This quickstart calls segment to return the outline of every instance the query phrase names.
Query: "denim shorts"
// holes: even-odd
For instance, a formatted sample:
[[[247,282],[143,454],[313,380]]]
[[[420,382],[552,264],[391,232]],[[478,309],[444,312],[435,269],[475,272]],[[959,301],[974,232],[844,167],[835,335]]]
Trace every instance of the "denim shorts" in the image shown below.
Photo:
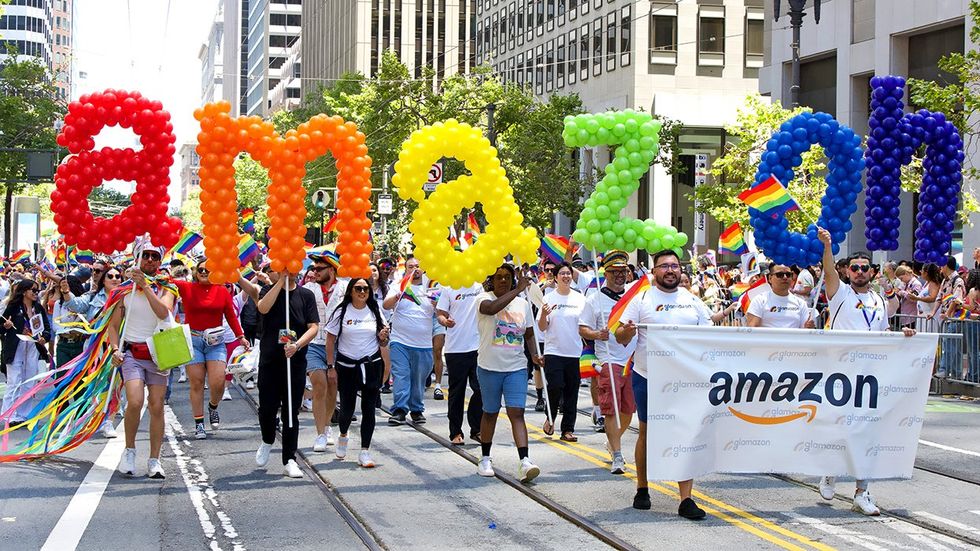
[[[478,366],[477,375],[481,392],[484,412],[492,414],[500,413],[502,399],[506,408],[517,408],[524,409],[526,405],[527,391],[527,378],[524,369],[508,372],[490,371]]]
[[[445,335],[447,332],[447,328],[442,325],[438,322],[436,317],[434,315],[433,320],[433,337],[440,335]]]
[[[219,362],[227,362],[226,349],[223,342],[219,342],[213,345],[207,345],[203,337],[192,334],[193,355],[189,364],[203,364],[210,361]]]
[[[307,373],[319,370],[326,370],[327,368],[325,345],[323,344],[312,344],[312,343],[307,346],[307,352],[306,356],[307,360]]]

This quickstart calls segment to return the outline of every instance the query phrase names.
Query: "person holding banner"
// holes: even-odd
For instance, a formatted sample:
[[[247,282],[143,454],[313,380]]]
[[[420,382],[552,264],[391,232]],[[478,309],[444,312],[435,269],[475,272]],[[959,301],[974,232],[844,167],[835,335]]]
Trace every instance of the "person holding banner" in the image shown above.
[[[823,263],[829,315],[828,327],[833,330],[870,331],[889,331],[886,301],[882,296],[870,289],[871,275],[871,258],[867,253],[857,252],[847,258],[848,283],[843,284],[835,267],[830,233],[826,229],[818,228],[818,238],[824,245]],[[856,485],[852,510],[871,516],[878,516],[880,512],[868,490],[868,481],[858,479]],[[827,500],[832,500],[835,495],[835,476],[823,476],[819,484],[820,496]],[[907,327],[902,329],[905,336],[913,336],[917,331]]]
[[[554,433],[554,426],[551,420],[556,419],[558,405],[562,406],[561,441],[578,442],[574,432],[577,413],[578,391],[580,383],[579,361],[582,351],[582,345],[578,330],[578,319],[585,302],[583,295],[571,287],[573,269],[569,263],[563,262],[557,267],[557,288],[545,295],[538,319],[538,327],[544,336],[545,373],[549,398],[550,413],[543,429],[544,434],[550,435]]]
[[[647,378],[648,369],[647,360],[647,325],[654,324],[681,325],[713,325],[710,312],[703,301],[685,290],[679,289],[681,270],[680,259],[674,251],[664,250],[653,255],[654,287],[644,292],[628,304],[621,318],[628,321],[616,329],[615,336],[619,344],[625,346],[636,336],[637,340],[634,359],[632,387],[636,401],[639,423],[639,436],[636,444],[635,459],[637,470],[637,491],[633,503],[634,508],[644,510],[651,508],[647,477],[647,463],[646,459],[648,395]],[[691,520],[701,520],[707,515],[691,498],[693,479],[678,482],[681,501],[678,510],[678,515]]]
[[[268,462],[278,423],[277,416],[281,410],[284,421],[282,429],[282,460],[285,475],[294,478],[302,478],[302,473],[295,460],[299,430],[298,414],[305,385],[307,346],[318,334],[320,321],[313,291],[297,286],[298,273],[277,273],[273,286],[263,290],[257,305],[263,329],[260,344],[258,379],[259,401],[259,418],[262,440],[255,457],[256,464],[263,468]],[[287,314],[289,318],[288,330],[286,322]],[[297,338],[298,330],[304,331]]]
[[[631,383],[630,371],[623,370],[635,348],[635,340],[631,339],[625,346],[610,338],[608,319],[613,308],[622,297],[629,274],[628,257],[624,251],[613,250],[606,253],[602,265],[605,271],[605,283],[598,293],[594,293],[587,298],[579,318],[579,335],[584,339],[594,342],[594,352],[599,363],[598,388],[598,400],[602,414],[606,419],[605,423],[608,448],[612,456],[611,474],[624,474],[625,462],[621,448],[621,437],[630,426],[636,406]]]
[[[752,300],[750,304],[746,315],[749,327],[792,328],[812,328],[816,326],[810,316],[810,309],[805,301],[790,290],[793,280],[793,273],[789,266],[783,264],[773,263],[769,265],[768,280],[770,288],[769,293],[764,293]]]

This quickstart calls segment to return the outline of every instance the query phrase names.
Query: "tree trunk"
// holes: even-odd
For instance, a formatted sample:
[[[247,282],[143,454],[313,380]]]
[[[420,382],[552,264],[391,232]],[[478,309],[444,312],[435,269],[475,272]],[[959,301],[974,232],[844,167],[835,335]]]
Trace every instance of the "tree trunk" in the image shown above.
[[[11,252],[12,220],[12,209],[13,187],[9,182],[5,186],[4,209],[4,217],[3,222],[4,231],[3,244],[4,256],[9,256]]]

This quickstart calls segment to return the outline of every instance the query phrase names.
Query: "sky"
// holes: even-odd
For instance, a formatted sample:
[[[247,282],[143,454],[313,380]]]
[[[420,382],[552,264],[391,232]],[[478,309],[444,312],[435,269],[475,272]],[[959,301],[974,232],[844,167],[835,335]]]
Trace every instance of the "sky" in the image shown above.
[[[159,100],[171,115],[177,139],[176,146],[179,152],[180,144],[196,142],[198,127],[192,113],[201,103],[201,64],[197,54],[206,39],[217,10],[218,0],[76,0],[75,50],[76,56],[76,81],[75,100],[80,95],[112,88],[137,91],[148,98]],[[135,138],[129,130],[105,129],[96,139],[96,147],[135,147]],[[180,159],[175,153],[169,190],[172,208],[179,205]],[[112,182],[110,187],[129,193],[133,184]],[[79,72],[86,76],[80,79]]]

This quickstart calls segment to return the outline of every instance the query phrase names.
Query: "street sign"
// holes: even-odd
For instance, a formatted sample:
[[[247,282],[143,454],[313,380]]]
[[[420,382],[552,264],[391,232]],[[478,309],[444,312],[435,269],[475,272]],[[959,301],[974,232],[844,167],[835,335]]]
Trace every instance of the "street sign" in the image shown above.
[[[379,214],[384,215],[388,215],[392,214],[393,210],[393,198],[392,194],[387,193],[383,193],[378,195],[377,204],[377,210]]]
[[[694,246],[707,246],[707,239],[706,216],[695,204],[694,221]],[[695,154],[694,188],[707,183],[708,154]]]
[[[427,181],[422,188],[427,192],[431,192],[435,190],[438,184],[441,184],[443,180],[443,166],[441,161],[433,164],[429,172]]]

